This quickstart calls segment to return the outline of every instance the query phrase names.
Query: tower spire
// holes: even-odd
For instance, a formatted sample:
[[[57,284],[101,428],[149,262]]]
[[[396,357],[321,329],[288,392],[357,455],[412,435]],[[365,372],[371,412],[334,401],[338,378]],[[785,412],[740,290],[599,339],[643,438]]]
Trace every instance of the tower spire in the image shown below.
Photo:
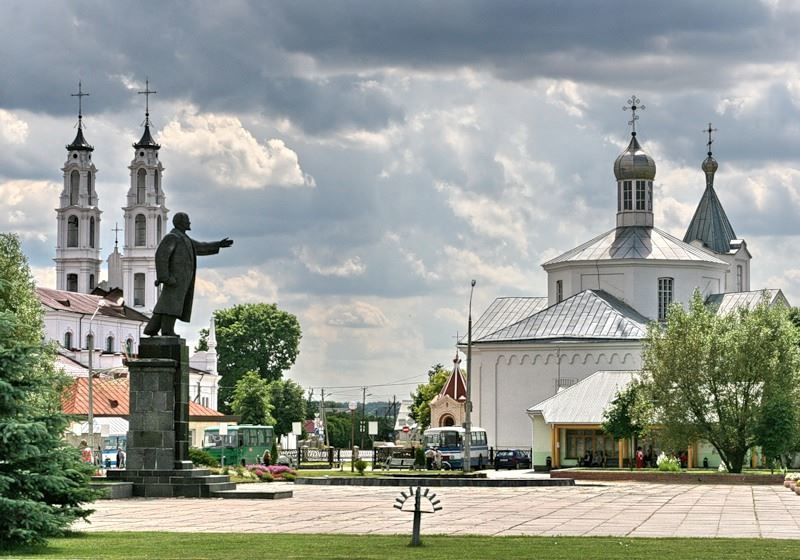
[[[82,97],[89,96],[90,94],[82,90],[82,81],[79,80],[78,92],[70,94],[70,96],[78,98],[78,114],[77,133],[75,139],[65,148],[68,150],[87,151],[91,152],[94,148],[85,140],[82,128]]]
[[[144,124],[144,132],[140,140],[134,146],[136,149],[147,148],[159,149],[160,147],[155,141],[152,136],[149,128],[151,123],[149,118],[150,114],[149,109],[149,96],[159,92],[150,89],[149,84],[149,78],[146,78],[146,86],[144,91],[139,91],[136,93],[145,95],[146,101],[146,108]]]
[[[78,128],[80,129],[82,126],[82,97],[91,95],[90,93],[82,91],[82,81],[79,80],[78,92],[70,95],[74,97],[78,97],[78,101],[79,105],[78,110]]]

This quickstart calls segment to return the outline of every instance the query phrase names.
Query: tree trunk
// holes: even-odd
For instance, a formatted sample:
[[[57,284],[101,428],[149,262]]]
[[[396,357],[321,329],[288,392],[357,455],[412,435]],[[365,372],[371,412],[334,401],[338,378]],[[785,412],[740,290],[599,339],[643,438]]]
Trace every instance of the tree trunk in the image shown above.
[[[727,455],[729,462],[727,465],[729,473],[741,473],[744,463],[746,454],[746,450],[731,450]]]

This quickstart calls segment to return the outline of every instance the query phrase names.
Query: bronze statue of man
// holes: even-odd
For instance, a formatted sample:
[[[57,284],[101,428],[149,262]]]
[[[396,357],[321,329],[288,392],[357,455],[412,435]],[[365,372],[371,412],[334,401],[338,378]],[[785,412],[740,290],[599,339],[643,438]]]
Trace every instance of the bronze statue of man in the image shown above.
[[[174,229],[164,236],[160,242],[156,252],[156,270],[157,278],[155,285],[164,285],[156,303],[152,316],[143,331],[146,336],[157,336],[160,330],[162,336],[177,336],[173,329],[176,319],[186,322],[190,321],[192,308],[196,269],[196,256],[217,254],[221,248],[231,247],[233,240],[226,238],[216,242],[199,242],[190,238],[185,232],[190,230],[189,215],[179,211],[173,218]]]

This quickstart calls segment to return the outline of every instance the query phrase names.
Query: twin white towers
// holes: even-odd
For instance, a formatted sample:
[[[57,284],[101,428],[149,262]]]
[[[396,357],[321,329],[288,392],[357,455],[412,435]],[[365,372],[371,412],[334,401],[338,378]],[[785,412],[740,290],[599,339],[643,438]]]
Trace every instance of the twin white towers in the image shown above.
[[[149,91],[149,82],[143,93],[147,98],[144,132],[140,140],[133,145],[134,156],[130,166],[130,184],[124,208],[123,253],[119,252],[116,240],[113,252],[108,257],[108,291],[118,288],[123,291],[126,305],[144,312],[152,311],[158,296],[156,285],[155,252],[162,237],[168,230],[168,211],[162,186],[163,167],[158,158],[159,145],[154,141],[149,128],[149,95],[157,92]],[[79,98],[79,115],[77,136],[66,148],[68,153],[63,169],[64,185],[57,210],[56,289],[90,294],[98,285],[101,265],[100,236],[101,211],[96,190],[96,169],[91,158],[94,148],[83,138],[81,98],[89,94],[83,93],[79,83],[79,92],[73,95]]]

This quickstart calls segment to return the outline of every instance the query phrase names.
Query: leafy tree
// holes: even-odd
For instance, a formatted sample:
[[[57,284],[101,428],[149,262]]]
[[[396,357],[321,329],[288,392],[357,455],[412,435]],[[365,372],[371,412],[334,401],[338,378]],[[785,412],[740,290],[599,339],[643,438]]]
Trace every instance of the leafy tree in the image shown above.
[[[233,395],[232,409],[235,414],[240,416],[242,424],[273,425],[275,421],[272,415],[272,407],[269,396],[270,395],[268,382],[261,378],[257,372],[246,372],[236,384]]]
[[[292,422],[302,422],[306,417],[306,403],[302,387],[290,379],[283,380],[279,379],[271,382],[268,387],[270,402],[273,408],[274,426],[276,436],[286,435],[292,431]]]
[[[642,437],[653,423],[653,408],[645,387],[636,381],[634,381],[623,390],[619,392],[609,408],[604,413],[602,428],[604,432],[619,440],[626,439],[632,442]],[[633,465],[634,446],[630,445],[630,465]]]
[[[49,537],[62,534],[75,519],[88,517],[92,510],[83,509],[82,504],[94,500],[98,493],[87,485],[94,467],[81,462],[78,449],[67,447],[61,436],[69,421],[60,411],[60,395],[69,380],[55,369],[53,348],[43,344],[42,308],[36,296],[28,263],[21,251],[18,238],[14,235],[0,234],[0,521],[0,548],[42,542]]]
[[[335,413],[331,412],[326,414],[326,424],[328,432],[328,437],[329,445],[336,448],[349,448],[351,439],[351,423],[352,421],[350,413]]]
[[[441,391],[451,372],[444,368],[440,362],[431,367],[427,373],[429,381],[427,383],[418,385],[416,391],[411,396],[413,400],[410,415],[418,424],[420,432],[428,428],[431,424],[430,411],[430,401]]]
[[[268,382],[280,379],[283,372],[294,364],[297,357],[301,332],[300,324],[295,316],[279,309],[273,304],[258,303],[237,305],[230,308],[215,311],[215,316],[219,373],[223,376],[224,385],[220,387],[220,409],[225,412],[230,412],[230,399],[236,383],[246,372],[255,371]],[[207,348],[207,329],[201,332],[201,338],[197,348]]]
[[[790,320],[786,308],[778,306],[770,307],[765,297],[753,310],[741,309],[734,313],[721,315],[705,305],[700,293],[696,291],[687,311],[676,303],[671,307],[665,326],[651,325],[644,347],[644,374],[653,398],[657,417],[666,435],[675,440],[689,441],[703,439],[712,444],[731,472],[741,472],[747,451],[758,442],[758,426],[770,412],[770,402],[774,395],[786,395],[794,408],[798,406],[795,388],[800,357],[797,330]]]
[[[796,408],[800,400],[794,387],[790,387],[783,391],[773,391],[769,394],[764,395],[763,402],[755,431],[756,442],[770,469],[774,469],[776,461],[782,468],[787,468],[791,461],[792,455],[800,449],[800,418]]]

